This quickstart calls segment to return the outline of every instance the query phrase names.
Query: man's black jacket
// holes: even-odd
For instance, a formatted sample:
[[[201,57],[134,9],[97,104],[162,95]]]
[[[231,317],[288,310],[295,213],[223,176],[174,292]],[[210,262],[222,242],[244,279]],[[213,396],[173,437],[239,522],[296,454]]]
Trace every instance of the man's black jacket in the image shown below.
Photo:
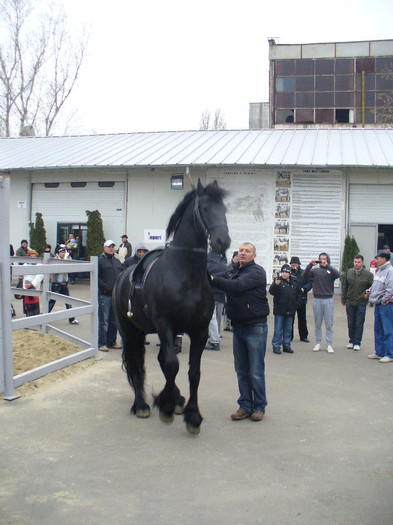
[[[98,261],[98,290],[100,295],[105,295],[110,296],[117,278],[123,270],[124,266],[114,255],[110,255],[105,252],[99,256]]]
[[[214,276],[213,284],[224,291],[227,297],[227,314],[233,325],[234,324],[246,325],[260,323],[265,323],[269,314],[269,307],[266,295],[266,273],[264,269],[253,261],[243,266],[239,266],[236,270],[227,271]]]

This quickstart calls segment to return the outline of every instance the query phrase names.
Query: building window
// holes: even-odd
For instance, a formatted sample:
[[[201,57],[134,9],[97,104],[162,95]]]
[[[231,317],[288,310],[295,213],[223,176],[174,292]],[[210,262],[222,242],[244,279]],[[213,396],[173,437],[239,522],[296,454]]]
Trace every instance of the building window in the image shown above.
[[[336,92],[335,95],[335,107],[343,108],[354,107],[354,93],[352,92]]]
[[[318,107],[326,108],[330,108],[334,106],[334,93],[332,92],[329,92],[325,93],[316,93],[315,96],[315,106]]]
[[[320,60],[316,60],[315,66],[316,74],[322,75],[327,74],[334,74],[334,60],[330,59],[322,59]]]
[[[363,70],[366,73],[375,73],[375,59],[373,58],[363,58],[361,59],[356,59],[356,73],[362,73]]]
[[[295,71],[295,69],[294,60],[278,60],[277,63],[277,76],[287,76],[294,75]]]
[[[332,124],[334,123],[334,110],[332,109],[316,109],[315,114],[315,121],[317,124],[321,124],[325,123]]]
[[[339,123],[349,123],[349,109],[336,109],[336,122]]]
[[[49,183],[44,183],[44,187],[47,188],[55,188],[59,187],[59,183],[57,182],[47,182]]]
[[[294,121],[294,110],[292,109],[278,109],[276,112],[276,124],[291,123],[295,122]]]
[[[98,186],[101,187],[106,187],[106,188],[110,187],[114,187],[115,183],[114,181],[100,181],[99,183],[98,181]]]
[[[313,75],[308,77],[296,77],[296,91],[313,91],[314,89],[314,79]]]
[[[296,93],[296,107],[305,108],[309,108],[314,107],[314,94],[312,93]]]
[[[315,79],[315,90],[318,91],[333,91],[334,89],[334,78],[333,74],[328,76],[317,76]]]
[[[336,59],[336,73],[337,75],[344,74],[353,74],[354,72],[354,63],[353,59]]]
[[[277,94],[277,107],[280,108],[293,108],[294,106],[294,94],[292,93],[279,93],[281,94]]]
[[[352,92],[354,89],[354,80],[353,76],[336,76],[336,90],[339,91],[351,90]]]
[[[299,109],[297,110],[296,111],[296,123],[310,124],[314,123],[314,114],[313,109]]]
[[[71,187],[75,188],[79,188],[86,187],[87,182],[72,182],[70,183]]]
[[[277,77],[276,80],[276,91],[279,92],[293,92],[294,90],[295,85],[295,81],[294,77]]]
[[[296,75],[313,75],[314,73],[314,60],[310,59],[304,59],[302,60],[296,60],[295,64],[296,68]]]

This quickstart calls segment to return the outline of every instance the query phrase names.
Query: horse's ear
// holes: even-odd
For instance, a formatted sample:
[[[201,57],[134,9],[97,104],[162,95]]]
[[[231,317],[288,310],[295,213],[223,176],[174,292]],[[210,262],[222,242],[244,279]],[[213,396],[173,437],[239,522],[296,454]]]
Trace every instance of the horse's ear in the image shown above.
[[[212,185],[214,188],[218,188],[218,184],[216,179],[215,179],[212,184]]]
[[[204,193],[204,189],[202,184],[200,180],[201,179],[198,179],[197,192],[198,195],[202,195]]]

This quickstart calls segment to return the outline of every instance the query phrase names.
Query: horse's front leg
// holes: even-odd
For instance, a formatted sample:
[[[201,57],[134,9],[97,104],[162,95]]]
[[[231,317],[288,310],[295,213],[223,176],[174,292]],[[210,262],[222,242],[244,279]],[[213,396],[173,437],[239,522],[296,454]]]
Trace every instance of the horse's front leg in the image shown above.
[[[184,418],[187,430],[192,434],[198,434],[200,431],[200,426],[203,419],[199,411],[198,404],[198,390],[200,379],[200,365],[202,353],[208,337],[207,330],[206,333],[191,336],[189,369],[190,397],[184,411]]]
[[[159,408],[160,417],[163,422],[170,423],[173,421],[176,404],[179,400],[179,396],[180,392],[175,383],[176,376],[179,369],[179,365],[174,346],[174,335],[169,327],[165,327],[165,330],[158,330],[161,344],[158,359],[166,379],[166,384],[160,394],[155,398],[154,405]]]
[[[178,387],[175,382],[174,386],[175,396],[175,409],[174,413],[177,415],[183,414],[184,411],[185,399],[182,395]],[[165,365],[164,352],[160,351],[158,355],[158,360],[165,377],[167,376]],[[175,354],[177,354],[176,345],[176,341],[177,335],[174,339]]]

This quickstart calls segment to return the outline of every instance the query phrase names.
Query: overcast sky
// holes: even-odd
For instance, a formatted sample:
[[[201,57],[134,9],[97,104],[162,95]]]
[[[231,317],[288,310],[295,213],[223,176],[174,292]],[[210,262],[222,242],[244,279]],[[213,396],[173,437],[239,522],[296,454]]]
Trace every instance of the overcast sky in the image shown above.
[[[393,0],[333,0],[324,3],[316,1],[212,0],[75,0],[63,0],[70,20],[75,27],[84,23],[90,28],[90,39],[79,82],[72,101],[78,108],[78,133],[110,133],[198,129],[202,112],[207,109],[213,114],[218,107],[224,115],[227,129],[248,129],[248,110],[250,102],[266,101],[268,97],[268,37],[274,37],[277,43],[296,43],[391,39],[393,35]]]

